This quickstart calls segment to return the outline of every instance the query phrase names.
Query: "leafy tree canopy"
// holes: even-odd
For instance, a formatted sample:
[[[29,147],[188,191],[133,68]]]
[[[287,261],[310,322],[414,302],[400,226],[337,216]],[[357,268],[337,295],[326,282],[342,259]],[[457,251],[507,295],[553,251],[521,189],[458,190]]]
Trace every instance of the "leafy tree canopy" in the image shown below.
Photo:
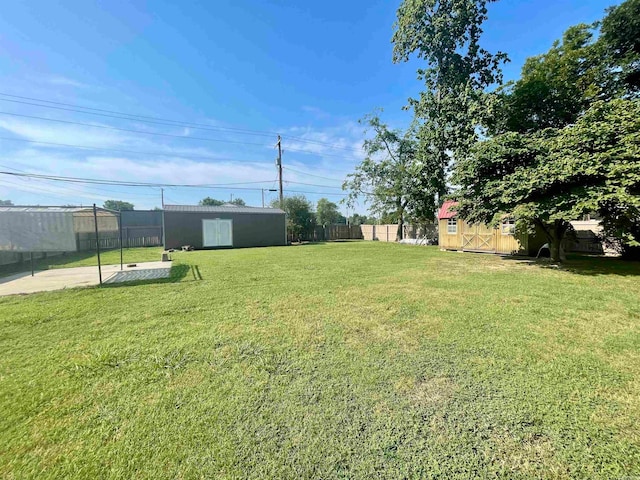
[[[511,213],[528,225],[536,225],[544,231],[552,245],[552,255],[555,260],[561,260],[565,233],[570,229],[569,222],[593,211],[600,212],[605,218],[605,226],[611,230],[616,229],[633,245],[640,245],[638,234],[632,227],[640,218],[640,101],[618,99],[607,102],[597,101],[572,125],[559,129],[547,129],[532,133],[508,132],[479,143],[473,154],[458,163],[454,180],[461,186],[459,211],[461,216],[472,222],[492,223],[502,214]],[[620,221],[622,211],[627,221]]]
[[[103,205],[104,208],[117,211],[121,211],[134,210],[134,205],[129,202],[118,200],[106,200]]]
[[[488,133],[494,136],[477,144],[474,150],[458,161],[455,169],[454,182],[460,185],[461,216],[470,221],[490,222],[505,213],[517,214],[520,226],[536,226],[544,231],[552,246],[552,258],[560,261],[567,231],[571,229],[569,222],[595,210],[600,214],[606,233],[619,237],[624,253],[639,246],[638,217],[638,164],[639,106],[630,76],[638,65],[639,20],[631,14],[639,10],[640,0],[629,0],[610,10],[602,23],[601,35],[594,41],[594,32],[598,25],[578,25],[568,29],[561,42],[556,42],[547,53],[527,60],[520,79],[491,95],[494,118],[486,123]]]
[[[220,200],[209,197],[207,197],[199,201],[199,205],[202,206],[220,206],[224,204],[225,202]]]
[[[361,120],[374,132],[374,136],[364,141],[365,158],[352,174],[348,175],[342,187],[350,193],[345,201],[352,206],[360,196],[365,196],[371,211],[381,215],[386,214],[392,216],[398,224],[398,238],[402,238],[402,225],[407,218],[418,222],[433,220],[435,215],[437,187],[433,182],[433,171],[421,159],[417,158],[417,143],[413,129],[406,132],[389,129],[387,125],[381,122],[378,116],[372,115]]]
[[[322,198],[318,200],[316,208],[316,220],[319,225],[325,225],[337,223],[343,218],[338,210],[338,206],[334,203],[325,198]]]
[[[0,200],[0,206],[13,206],[13,202],[10,200]]]
[[[287,214],[287,232],[297,238],[298,238],[310,232],[316,226],[316,219],[309,201],[302,195],[284,197],[282,208]],[[280,203],[279,199],[274,199],[270,205],[273,208],[280,208]]]
[[[601,29],[601,36],[599,40],[609,57],[612,71],[629,90],[637,95],[640,91],[640,0],[627,0],[618,6],[609,8],[608,14],[602,22]]]
[[[574,122],[595,101],[611,94],[610,76],[603,59],[601,46],[593,42],[593,28],[588,25],[582,24],[570,28],[566,31],[561,42],[557,41],[547,53],[527,59],[523,68],[520,79],[507,85],[497,93],[497,104],[494,117],[488,121],[492,133],[502,133],[508,131],[531,132],[547,128],[561,128]]]
[[[487,18],[487,0],[404,0],[398,10],[393,39],[394,46],[393,57],[394,62],[407,62],[413,53],[426,63],[426,67],[417,70],[418,78],[425,82],[425,89],[417,99],[408,99],[417,121],[416,154],[428,172],[430,183],[436,188],[436,192],[440,198],[447,192],[447,171],[452,156],[465,155],[477,138],[477,128],[487,111],[484,92],[486,88],[502,81],[500,65],[509,59],[503,52],[493,54],[481,47],[482,24]]]
[[[229,201],[225,201],[216,199],[209,197],[207,197],[199,201],[199,206],[221,206],[227,204],[231,204],[240,206],[244,206],[246,205],[243,199],[239,197]]]
[[[374,217],[370,217],[366,215],[361,215],[357,213],[354,213],[350,218],[349,220],[352,225],[363,225],[372,224],[376,223],[376,219]]]

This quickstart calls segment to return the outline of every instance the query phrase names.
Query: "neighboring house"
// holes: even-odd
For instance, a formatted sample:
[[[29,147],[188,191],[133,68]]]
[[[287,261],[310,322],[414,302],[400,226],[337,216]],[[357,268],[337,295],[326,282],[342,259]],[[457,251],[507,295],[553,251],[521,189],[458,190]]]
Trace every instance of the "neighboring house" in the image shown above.
[[[569,251],[592,254],[604,254],[606,249],[604,247],[601,238],[603,230],[602,226],[598,218],[593,215],[586,215],[580,220],[570,222],[574,229],[575,240],[570,243]],[[614,254],[613,250],[606,253]]]
[[[438,212],[439,232],[439,244],[441,249],[477,252],[483,252],[505,254],[536,255],[539,249],[546,241],[542,234],[516,234],[515,227],[515,220],[511,217],[505,216],[500,225],[496,228],[482,224],[471,224],[459,218],[456,211],[457,201],[445,201]]]
[[[163,210],[165,242],[165,248],[180,248],[187,245],[197,249],[234,248],[286,245],[286,213],[279,209],[238,206],[234,205],[210,206],[165,205]]]

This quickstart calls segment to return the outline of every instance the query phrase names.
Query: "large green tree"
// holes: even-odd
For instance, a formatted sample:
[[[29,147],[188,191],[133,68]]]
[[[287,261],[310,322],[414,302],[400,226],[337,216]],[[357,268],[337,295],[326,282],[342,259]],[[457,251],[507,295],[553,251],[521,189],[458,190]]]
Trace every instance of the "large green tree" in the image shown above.
[[[461,215],[470,221],[490,221],[494,216],[509,212],[519,214],[520,224],[536,225],[545,232],[552,246],[554,259],[561,260],[566,233],[571,229],[569,222],[593,211],[600,213],[606,235],[618,237],[621,251],[626,255],[636,250],[638,218],[636,204],[631,200],[636,190],[634,144],[630,141],[637,125],[625,113],[638,111],[635,103],[620,103],[617,99],[632,100],[638,96],[633,84],[633,73],[639,65],[640,23],[634,14],[640,11],[640,0],[628,0],[619,6],[609,10],[604,20],[593,25],[578,25],[570,28],[547,53],[527,60],[522,70],[521,78],[492,95],[493,117],[487,119],[488,132],[496,136],[480,144],[476,150],[457,165],[455,179],[462,187],[458,194],[462,201]],[[596,159],[607,172],[599,171],[598,182],[604,178],[613,186],[613,172],[624,177],[627,184],[612,192],[597,186],[592,173]],[[613,132],[616,128],[630,136],[617,137]],[[577,161],[578,151],[584,158]],[[594,35],[600,24],[600,35]]]
[[[490,133],[496,134],[511,131],[524,133],[537,131],[547,128],[561,128],[573,123],[595,101],[614,97],[617,88],[604,58],[604,53],[602,45],[594,41],[594,31],[593,26],[581,24],[569,28],[563,35],[562,41],[557,41],[547,53],[527,59],[522,69],[521,76],[517,81],[511,82],[496,92],[493,104],[493,115],[486,120]]]
[[[458,195],[461,202],[459,209],[460,215],[469,221],[491,223],[505,213],[514,214],[522,228],[536,227],[543,231],[551,245],[552,258],[556,261],[563,260],[566,234],[571,228],[569,222],[595,210],[605,217],[605,227],[623,237],[628,247],[640,245],[638,226],[640,207],[640,100],[617,99],[607,102],[597,101],[573,124],[560,129],[547,129],[531,133],[508,132],[479,143],[472,154],[459,162],[456,169],[455,180],[461,187]]]
[[[640,0],[628,0],[617,6],[609,9],[608,14],[602,22],[601,29],[601,35],[598,41],[603,47],[609,58],[610,72],[615,79],[632,94],[636,95],[640,94]]]
[[[207,197],[199,201],[199,206],[221,206],[226,204],[230,204],[240,206],[245,206],[246,204],[243,199],[238,197],[234,199],[227,202],[222,200],[215,199],[210,197]]]
[[[0,200],[0,206],[13,206],[13,202],[10,200]]]
[[[374,132],[373,137],[365,140],[364,145],[366,156],[354,173],[348,175],[342,187],[350,193],[345,200],[351,207],[361,196],[365,198],[371,211],[381,216],[391,217],[398,225],[397,238],[401,240],[403,233],[403,225],[407,219],[419,222],[434,220],[436,204],[435,196],[439,190],[432,183],[434,172],[416,155],[417,143],[414,130],[410,129],[405,132],[390,129],[374,114],[361,120]]]
[[[106,200],[103,205],[104,208],[117,211],[123,211],[134,210],[134,205],[129,202],[118,200]]]
[[[287,214],[287,233],[295,239],[300,240],[312,232],[316,224],[315,214],[312,210],[311,203],[302,195],[284,197],[282,208]],[[271,203],[271,208],[281,208],[279,199],[274,199]]]
[[[353,225],[361,225],[372,224],[376,223],[376,219],[374,217],[370,217],[366,215],[362,215],[357,213],[355,213],[350,217],[349,222]]]
[[[224,204],[225,202],[221,200],[215,199],[211,197],[205,197],[205,198],[199,201],[199,205],[202,206],[220,206]]]
[[[322,198],[318,200],[316,208],[316,220],[318,224],[323,226],[331,224],[338,223],[342,217],[342,216],[338,210],[338,207],[336,203],[332,202],[325,198]]]
[[[429,173],[429,181],[441,198],[447,191],[447,174],[452,156],[464,156],[477,138],[477,128],[487,111],[484,92],[486,88],[502,81],[500,66],[508,57],[503,53],[492,54],[480,46],[481,26],[487,18],[487,5],[491,0],[404,0],[397,11],[397,19],[392,40],[394,44],[393,57],[394,62],[406,62],[414,54],[426,64],[418,70],[418,78],[424,82],[425,88],[416,99],[408,99],[418,123],[416,154]]]

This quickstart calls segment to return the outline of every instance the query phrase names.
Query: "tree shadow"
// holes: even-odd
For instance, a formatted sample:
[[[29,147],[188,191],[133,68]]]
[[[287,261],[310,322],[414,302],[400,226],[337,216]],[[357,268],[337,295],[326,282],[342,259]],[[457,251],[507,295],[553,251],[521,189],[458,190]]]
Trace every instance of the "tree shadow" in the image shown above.
[[[616,257],[610,257],[579,255],[573,254],[567,256],[567,260],[560,264],[554,264],[547,258],[538,259],[530,257],[506,256],[502,256],[502,259],[509,261],[514,261],[525,264],[535,266],[542,269],[549,269],[569,272],[574,274],[594,276],[603,275],[632,276],[640,276],[640,262],[626,260]]]
[[[55,255],[49,255],[44,258],[34,259],[33,266],[35,271],[41,271],[48,270],[54,267],[87,259],[95,256],[95,251],[91,252],[72,252]],[[27,253],[23,261],[0,266],[0,277],[10,276],[19,273],[31,273],[31,264]]]

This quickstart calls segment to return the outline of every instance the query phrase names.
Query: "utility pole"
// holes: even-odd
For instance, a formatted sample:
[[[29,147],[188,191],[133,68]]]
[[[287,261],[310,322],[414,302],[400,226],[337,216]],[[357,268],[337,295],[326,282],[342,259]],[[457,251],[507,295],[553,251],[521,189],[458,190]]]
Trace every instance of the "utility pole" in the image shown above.
[[[278,150],[278,156],[277,163],[278,169],[279,191],[279,201],[281,210],[284,206],[283,197],[283,189],[282,166],[282,156],[281,141],[281,137],[282,136],[278,135],[278,140],[277,144]]]
[[[165,229],[165,216],[164,207],[165,209],[164,202],[164,188],[161,188],[161,192],[162,220],[162,245],[164,250],[166,248]],[[128,241],[128,247],[129,245],[129,239]]]

